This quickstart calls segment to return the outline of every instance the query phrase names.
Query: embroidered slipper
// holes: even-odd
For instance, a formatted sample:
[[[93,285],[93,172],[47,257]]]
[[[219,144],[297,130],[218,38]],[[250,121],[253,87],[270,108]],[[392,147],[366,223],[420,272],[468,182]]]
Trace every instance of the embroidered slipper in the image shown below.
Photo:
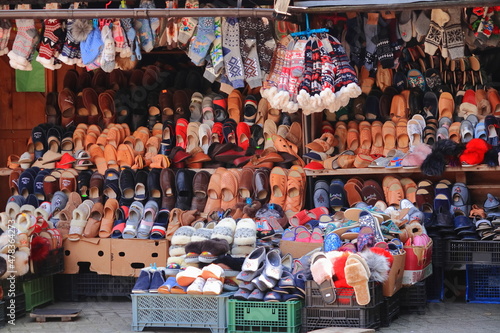
[[[378,242],[384,241],[384,238],[380,228],[380,225],[378,221],[370,212],[366,210],[362,210],[360,213],[359,218],[359,222],[362,228],[363,227],[369,227],[373,230],[375,238],[375,241]]]
[[[373,247],[375,243],[375,236],[372,228],[370,227],[362,227],[359,232],[356,245],[357,245],[357,251],[360,252],[367,248]]]

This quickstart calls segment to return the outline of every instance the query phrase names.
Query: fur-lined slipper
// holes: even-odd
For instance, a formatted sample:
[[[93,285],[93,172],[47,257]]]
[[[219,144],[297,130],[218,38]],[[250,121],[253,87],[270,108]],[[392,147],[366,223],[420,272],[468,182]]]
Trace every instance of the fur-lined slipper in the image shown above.
[[[185,247],[184,245],[171,245],[169,248],[169,256],[172,257],[178,257],[183,256],[186,254]]]
[[[389,274],[390,266],[388,258],[386,256],[375,253],[372,250],[368,249],[358,253],[366,262],[370,270],[370,279],[382,283],[387,280]]]
[[[214,278],[219,280],[222,282],[225,276],[223,268],[218,265],[214,264],[210,264],[210,265],[204,267],[201,272],[201,277],[207,280],[210,278]]]
[[[186,293],[189,294],[199,295],[203,294],[203,288],[205,285],[206,281],[207,280],[202,277],[197,277],[191,284],[187,289]]]
[[[345,265],[344,271],[347,284],[354,288],[357,303],[360,305],[366,305],[370,303],[371,299],[368,283],[370,275],[369,269],[367,266],[366,262],[363,258],[356,254],[351,254],[347,259]]]
[[[218,223],[213,230],[213,232],[211,238],[215,238],[224,239],[230,244],[234,243],[233,242],[234,233],[236,228],[236,223],[234,219],[232,218],[225,218],[218,222]]]
[[[194,282],[195,279],[201,275],[202,271],[201,269],[192,266],[188,266],[185,270],[180,271],[176,276],[176,280],[179,285],[185,287],[189,286],[190,284]]]
[[[199,261],[205,263],[210,263],[217,259],[221,255],[226,254],[230,249],[229,244],[226,239],[214,238],[216,239],[207,240],[203,241],[201,245],[201,253],[199,257]]]
[[[191,242],[191,238],[195,231],[196,231],[193,227],[189,226],[183,226],[178,229],[175,232],[172,238],[171,243],[173,245],[185,245]]]
[[[245,245],[250,245],[255,244],[256,240],[256,223],[251,219],[247,218],[245,219],[241,219],[237,224],[236,229],[234,235],[234,244],[242,246]]]
[[[208,278],[203,288],[203,295],[217,295],[221,294],[223,287],[223,283],[221,280],[214,278]]]
[[[208,229],[203,227],[203,228],[196,229],[196,230],[193,234],[191,238],[191,242],[200,242],[205,240],[209,240],[211,238],[213,231],[213,229]]]
[[[23,251],[16,251],[14,255],[15,261],[15,271],[16,271],[15,275],[18,276],[22,276],[28,273],[29,271],[29,254]]]
[[[325,303],[329,304],[334,303],[336,299],[336,295],[335,288],[333,281],[333,266],[331,261],[327,259],[327,258],[323,252],[318,252],[313,255],[311,263],[311,271],[314,281],[318,284],[321,295]]]
[[[237,245],[232,247],[231,253],[233,257],[244,258],[248,256],[255,248],[256,244],[251,244],[253,245],[245,245],[241,246]]]

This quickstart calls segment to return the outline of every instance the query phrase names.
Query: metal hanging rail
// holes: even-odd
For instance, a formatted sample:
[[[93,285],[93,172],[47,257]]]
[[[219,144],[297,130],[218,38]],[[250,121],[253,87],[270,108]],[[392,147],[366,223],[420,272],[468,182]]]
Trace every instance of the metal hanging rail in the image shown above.
[[[43,9],[21,10],[0,10],[0,19],[44,19],[48,18],[55,19],[83,19],[106,18],[130,18],[141,19],[155,17],[161,18],[162,17],[263,17],[272,19],[275,12],[273,9],[261,8],[195,8],[189,9],[181,8],[177,9],[161,8],[154,9],[134,8],[128,9],[65,9],[49,10]]]

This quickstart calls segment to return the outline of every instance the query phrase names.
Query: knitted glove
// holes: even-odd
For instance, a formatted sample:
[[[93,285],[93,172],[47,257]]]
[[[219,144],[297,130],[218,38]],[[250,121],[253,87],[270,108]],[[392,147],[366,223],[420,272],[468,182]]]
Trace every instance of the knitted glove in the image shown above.
[[[44,22],[44,32],[43,37],[41,41],[39,49],[39,53],[36,60],[39,62],[45,67],[49,69],[54,69],[54,59],[60,54],[63,43],[65,36],[64,30],[62,28],[61,21],[56,19],[45,19]]]
[[[425,52],[430,55],[434,55],[435,53],[441,45],[443,40],[444,30],[443,26],[450,20],[449,14],[440,9],[433,9],[431,13],[431,21],[429,31],[425,39],[424,48],[425,46]]]
[[[4,19],[0,21],[0,29],[1,33],[0,42],[0,56],[8,53],[8,42],[10,37],[11,29],[11,25],[9,20],[5,19]]]
[[[10,61],[10,66],[17,69],[26,70],[31,70],[31,65],[28,59],[30,58],[39,39],[39,36],[35,27],[34,20],[32,19],[16,19],[17,33],[16,37],[13,44],[12,50],[8,54]]]
[[[446,40],[446,45],[449,57],[453,60],[465,57],[464,56],[464,36],[463,31],[461,25],[461,14],[462,10],[459,8],[451,8],[447,10],[450,19],[444,26],[444,37]]]

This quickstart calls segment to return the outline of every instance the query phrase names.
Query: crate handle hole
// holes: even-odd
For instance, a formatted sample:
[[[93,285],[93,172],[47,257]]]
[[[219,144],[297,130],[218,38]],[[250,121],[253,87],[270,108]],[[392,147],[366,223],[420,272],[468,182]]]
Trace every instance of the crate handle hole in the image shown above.
[[[145,265],[146,264],[137,262],[135,263],[131,263],[131,267],[135,269],[141,269],[145,267]]]
[[[152,252],[151,257],[156,258],[158,257],[158,253],[153,253]]]
[[[120,252],[117,254],[121,257],[124,257],[125,256],[125,252]]]
[[[99,257],[103,257],[104,255],[104,251],[100,250],[99,252],[98,250],[98,255]]]
[[[69,256],[71,252],[69,250],[65,250],[64,252],[65,256]]]

